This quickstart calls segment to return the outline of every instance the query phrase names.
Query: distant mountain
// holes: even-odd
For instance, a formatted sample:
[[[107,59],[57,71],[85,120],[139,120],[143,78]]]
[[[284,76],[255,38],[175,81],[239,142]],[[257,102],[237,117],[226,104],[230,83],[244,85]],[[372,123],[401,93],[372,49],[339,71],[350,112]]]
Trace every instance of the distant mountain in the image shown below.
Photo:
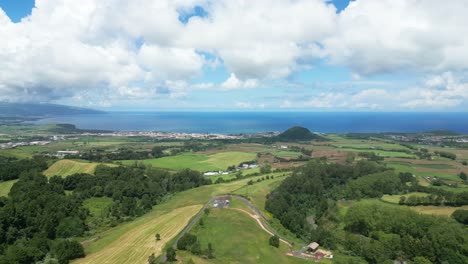
[[[291,128],[290,128],[284,132],[278,135],[277,138],[280,141],[295,141],[314,140],[324,140],[324,138],[318,135],[313,133],[308,129],[303,127],[296,126]]]
[[[87,114],[93,114],[104,113],[104,112],[96,110],[84,108],[69,106],[54,104],[46,104],[24,103],[12,103],[0,102],[0,116],[7,117],[5,116],[12,117],[16,116],[25,117],[38,117],[62,115]]]

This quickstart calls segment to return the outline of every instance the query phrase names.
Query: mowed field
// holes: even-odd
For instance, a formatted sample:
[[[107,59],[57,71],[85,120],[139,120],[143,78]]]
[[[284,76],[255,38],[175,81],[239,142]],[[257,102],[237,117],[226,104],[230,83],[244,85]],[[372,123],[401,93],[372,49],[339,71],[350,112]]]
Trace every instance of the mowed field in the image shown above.
[[[148,256],[153,253],[160,254],[166,243],[176,236],[183,227],[187,225],[192,216],[196,214],[202,207],[202,205],[193,205],[175,209],[169,212],[150,219],[147,217],[137,220],[133,225],[138,225],[138,228],[123,234],[114,240],[102,250],[90,254],[83,258],[72,263],[100,263],[105,264],[126,263],[130,264],[139,263],[147,263]],[[155,241],[155,233],[161,234],[161,241]]]
[[[255,153],[236,152],[221,152],[213,154],[193,153],[186,153],[179,155],[166,157],[155,159],[150,159],[139,161],[145,164],[150,164],[154,167],[172,170],[180,170],[188,168],[204,172],[207,171],[213,171],[226,170],[230,166],[234,165],[236,166],[243,162],[253,160],[257,157]],[[132,164],[136,161],[128,160],[122,162],[125,164]]]
[[[84,162],[64,159],[65,160],[60,160],[51,165],[48,169],[44,171],[44,175],[48,177],[55,176],[55,175],[65,177],[77,173],[81,173],[94,174],[97,165],[101,163]],[[115,166],[117,165],[111,164],[104,164],[110,166]]]
[[[243,212],[232,209],[212,209],[209,215],[204,217],[204,227],[197,226],[190,232],[196,235],[201,243],[202,248],[206,248],[208,243],[212,243],[214,251],[215,259],[199,261],[199,258],[195,258],[186,254],[181,257],[182,263],[188,258],[192,258],[195,263],[278,263],[308,263],[309,261],[284,255],[289,249],[284,243],[280,243],[280,248],[271,247],[268,242],[270,235],[263,230],[254,219]]]
[[[153,253],[157,256],[161,254],[165,243],[171,239],[183,229],[191,218],[196,214],[209,199],[215,195],[231,193],[246,185],[250,179],[255,180],[262,177],[253,177],[250,178],[223,184],[210,185],[197,188],[175,194],[172,198],[154,207],[152,211],[132,221],[121,224],[106,231],[84,239],[89,240],[99,236],[99,239],[85,244],[86,257],[72,262],[73,263],[104,263],[121,264],[125,263],[146,264],[149,255]],[[160,233],[162,239],[159,244],[156,244],[154,237],[156,233]],[[131,258],[125,256],[132,256]]]
[[[12,180],[8,181],[0,182],[0,197],[4,196],[8,196],[8,194],[10,191],[10,190],[12,187],[18,180]]]

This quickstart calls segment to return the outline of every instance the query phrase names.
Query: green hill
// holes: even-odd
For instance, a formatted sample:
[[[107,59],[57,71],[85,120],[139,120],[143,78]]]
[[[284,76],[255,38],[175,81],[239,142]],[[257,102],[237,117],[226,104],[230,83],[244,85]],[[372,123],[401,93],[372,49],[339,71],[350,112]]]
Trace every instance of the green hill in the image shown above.
[[[303,127],[297,126],[290,128],[282,133],[278,135],[277,139],[280,141],[295,141],[314,140],[324,140],[324,138],[318,135],[313,133],[308,129]]]

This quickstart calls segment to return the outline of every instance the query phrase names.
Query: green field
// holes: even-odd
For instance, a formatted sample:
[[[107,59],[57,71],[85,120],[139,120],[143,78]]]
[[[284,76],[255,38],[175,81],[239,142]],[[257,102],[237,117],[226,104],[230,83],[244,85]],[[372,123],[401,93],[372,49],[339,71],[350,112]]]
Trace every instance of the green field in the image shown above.
[[[166,157],[155,159],[150,159],[139,161],[145,164],[149,164],[154,167],[175,170],[180,170],[188,168],[204,172],[207,171],[213,171],[226,170],[230,166],[234,165],[236,166],[243,162],[256,159],[256,153],[230,152],[222,152],[220,153],[212,154],[210,155],[198,153],[186,153],[179,155]],[[123,162],[123,164],[132,164],[136,161],[128,160]]]
[[[8,181],[0,182],[0,197],[4,196],[8,196],[8,194],[10,191],[10,190],[12,187],[18,180],[12,180]]]
[[[56,162],[45,171],[44,170],[44,175],[48,177],[55,176],[55,175],[64,177],[67,176],[77,173],[81,173],[94,174],[95,169],[98,164],[98,163],[79,162],[77,161],[69,160],[63,159],[65,160],[60,160]]]
[[[101,163],[84,162],[64,159],[65,160],[60,160],[51,165],[48,169],[44,171],[44,175],[48,177],[55,176],[55,175],[65,177],[77,173],[81,173],[94,174],[97,165]],[[115,166],[117,165],[111,164],[104,164],[110,166]]]
[[[425,197],[429,195],[430,194],[419,192],[413,192],[403,195],[383,195],[381,198],[383,201],[391,203],[398,204],[400,200],[401,197],[403,196],[407,198],[410,196]]]
[[[289,249],[284,243],[280,243],[280,247],[276,248],[269,245],[268,242],[270,235],[260,228],[256,221],[245,213],[231,209],[212,209],[209,215],[204,217],[204,227],[197,226],[190,232],[196,235],[201,243],[202,248],[206,248],[208,243],[212,243],[214,249],[215,259],[210,260],[206,263],[304,263],[311,262],[304,260],[284,255]]]
[[[87,199],[83,201],[83,207],[88,209],[90,211],[91,217],[92,218],[97,217],[101,217],[103,213],[104,213],[109,209],[112,204],[112,198],[106,197],[93,197]]]
[[[441,171],[437,171],[437,169],[433,167],[431,171],[420,171],[416,170],[417,165],[411,164],[410,163],[406,164],[399,162],[389,162],[388,161],[387,166],[391,168],[394,168],[396,172],[408,172],[420,177],[431,176],[435,176],[441,178],[441,179],[454,180],[458,181],[459,177],[456,175]]]
[[[71,263],[111,263],[116,264],[129,263],[139,263],[146,264],[148,256],[152,253],[156,255],[160,255],[165,244],[173,238],[186,226],[188,222],[200,209],[209,199],[215,195],[231,193],[246,185],[250,179],[255,180],[262,177],[254,177],[250,178],[223,184],[210,185],[201,187],[178,193],[173,196],[168,200],[154,207],[152,211],[130,222],[126,222],[108,230],[85,239],[88,240],[98,236],[100,238],[89,243],[85,243],[85,251],[87,255],[85,258],[74,261]],[[162,238],[161,242],[155,245],[154,238],[155,233],[160,233]],[[128,257],[133,255],[133,259]]]

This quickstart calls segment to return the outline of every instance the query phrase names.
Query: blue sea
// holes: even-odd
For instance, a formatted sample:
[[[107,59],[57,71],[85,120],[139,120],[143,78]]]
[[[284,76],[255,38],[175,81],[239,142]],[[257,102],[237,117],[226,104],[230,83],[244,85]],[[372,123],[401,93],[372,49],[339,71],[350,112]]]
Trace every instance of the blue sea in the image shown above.
[[[154,131],[200,133],[219,133],[226,134],[283,131],[292,126],[303,126],[315,132],[330,133],[363,132],[421,132],[433,130],[450,130],[455,132],[468,134],[468,113],[402,113],[358,112],[220,112],[109,112],[102,114],[93,114],[66,116],[59,116],[42,119],[35,122],[36,124],[63,123],[73,124],[82,129],[94,129],[120,131]]]

